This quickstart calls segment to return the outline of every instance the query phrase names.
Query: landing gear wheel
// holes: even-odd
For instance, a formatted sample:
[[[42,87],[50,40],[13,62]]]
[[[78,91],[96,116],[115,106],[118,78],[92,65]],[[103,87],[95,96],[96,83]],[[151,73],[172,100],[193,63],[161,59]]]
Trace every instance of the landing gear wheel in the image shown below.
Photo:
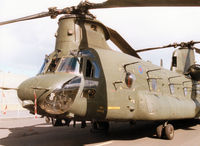
[[[162,138],[163,133],[162,135],[163,131],[163,125],[162,124],[158,126],[157,126],[156,130],[156,134],[158,138]]]
[[[173,139],[174,135],[174,129],[173,125],[169,124],[167,124],[164,129],[165,131],[165,133],[166,139],[171,140]]]
[[[63,120],[59,119],[52,118],[52,125],[55,127],[59,126],[63,126],[62,121]]]
[[[83,128],[87,127],[86,121],[82,121],[81,124],[81,128]]]
[[[105,131],[106,132],[108,132],[109,128],[109,123],[107,122],[100,122],[99,124],[101,129]]]
[[[92,127],[91,132],[94,133],[99,132],[103,132],[107,133],[109,130],[109,122],[105,122],[93,121],[92,123]]]
[[[72,119],[64,119],[64,124],[62,125],[65,125],[69,127],[71,120]]]
[[[45,120],[47,124],[50,124],[50,118],[45,116]]]

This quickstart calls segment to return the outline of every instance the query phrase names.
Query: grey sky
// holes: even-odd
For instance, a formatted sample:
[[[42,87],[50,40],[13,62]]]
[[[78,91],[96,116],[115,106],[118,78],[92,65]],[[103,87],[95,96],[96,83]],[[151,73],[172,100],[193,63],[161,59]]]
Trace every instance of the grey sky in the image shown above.
[[[191,40],[200,41],[200,19],[200,7],[186,8],[162,8],[164,7],[156,8],[153,7],[149,8],[130,8],[110,9],[92,10],[91,12],[102,22],[106,25],[118,31],[130,44],[133,48],[138,49],[161,46],[176,42],[189,41]],[[53,20],[47,17],[45,18],[12,24],[4,26],[0,26],[0,70],[6,71],[10,71],[14,73],[24,74],[32,76],[37,73],[43,61],[45,54],[48,54],[54,50],[55,42],[54,35],[57,29],[57,19]],[[59,8],[64,8],[64,7],[78,4],[79,0],[36,0],[19,0],[15,1],[11,0],[0,0],[0,21],[3,21],[42,12],[47,11],[48,7],[56,6]],[[171,56],[173,49],[169,47],[169,49],[153,51],[140,54],[143,59],[152,61],[152,63],[159,65],[160,59],[163,58],[165,68],[169,68],[171,60]],[[199,56],[195,59],[199,61]]]

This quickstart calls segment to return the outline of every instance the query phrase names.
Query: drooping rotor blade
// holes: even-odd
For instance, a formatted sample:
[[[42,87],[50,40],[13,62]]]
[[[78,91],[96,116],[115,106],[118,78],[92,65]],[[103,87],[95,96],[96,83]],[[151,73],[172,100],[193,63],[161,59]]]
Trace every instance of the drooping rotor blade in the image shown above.
[[[14,88],[4,87],[0,87],[0,89],[5,90],[18,90],[18,88]]]
[[[97,4],[93,4],[93,2],[90,6],[91,9],[103,8],[107,8],[124,7],[140,7],[163,6],[200,6],[200,0],[106,0],[108,1],[101,3]]]
[[[110,39],[122,52],[135,57],[140,58],[140,57],[136,52],[128,43],[129,42],[126,42],[120,34],[114,30],[110,28],[107,28],[110,34]]]
[[[182,47],[183,48],[184,47],[190,49],[195,49],[196,52],[200,54],[200,49],[199,49],[193,46],[196,44],[200,43],[200,42],[196,41],[197,42],[191,41],[189,42],[187,42],[175,43],[160,47],[149,48],[138,50],[136,50],[137,53],[142,52],[154,50],[167,48],[172,47],[176,48],[177,47]]]
[[[176,47],[177,45],[175,42],[174,44],[170,44],[165,46],[152,48],[148,48],[139,50],[136,50],[137,53],[142,52],[154,50],[167,48],[172,47]]]

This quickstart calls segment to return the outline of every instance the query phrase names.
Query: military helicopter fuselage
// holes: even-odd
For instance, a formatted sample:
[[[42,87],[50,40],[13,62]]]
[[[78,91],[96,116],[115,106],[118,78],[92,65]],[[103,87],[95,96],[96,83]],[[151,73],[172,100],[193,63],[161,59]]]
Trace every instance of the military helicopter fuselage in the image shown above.
[[[78,6],[67,7],[59,10],[55,7],[49,8],[49,12],[44,12],[4,22],[0,22],[1,25],[22,21],[40,18],[50,16],[52,19],[61,14],[66,14],[59,19],[59,27],[57,33],[55,34],[56,40],[55,50],[50,55],[46,55],[45,59],[40,71],[36,76],[25,81],[21,84],[17,90],[18,95],[22,102],[22,106],[31,112],[56,119],[55,125],[62,125],[62,119],[68,125],[71,120],[78,121],[82,121],[82,126],[85,127],[85,121],[91,121],[93,130],[108,130],[109,126],[108,121],[127,121],[132,122],[137,120],[158,121],[159,123],[156,129],[156,134],[160,139],[164,136],[168,139],[174,138],[174,127],[168,123],[172,120],[199,118],[200,106],[200,66],[195,64],[194,50],[200,54],[200,49],[193,47],[193,45],[200,42],[193,42],[169,45],[162,47],[139,50],[134,50],[117,32],[97,21],[93,15],[88,10],[92,9],[105,8],[145,6],[200,6],[200,2],[195,0],[154,1],[116,0],[107,0],[106,2],[100,3],[81,2]],[[181,47],[173,53],[171,71],[158,66],[154,65],[149,62],[143,61],[137,53],[143,51],[177,46]],[[106,41],[110,39],[122,52],[113,51],[108,45]]]
[[[115,120],[120,121],[143,120],[169,120],[193,118],[197,117],[200,109],[199,102],[199,95],[197,91],[198,83],[193,81],[182,74],[170,71],[158,66],[153,65],[149,62],[145,62],[138,58],[122,53],[111,50],[105,41],[109,38],[109,33],[104,25],[97,21],[89,18],[82,18],[76,15],[66,15],[60,19],[59,26],[56,36],[56,50],[45,59],[45,64],[38,75],[28,80],[21,84],[18,91],[18,95],[23,102],[24,107],[34,110],[34,91],[37,95],[39,114],[72,118],[78,117],[85,120]]]

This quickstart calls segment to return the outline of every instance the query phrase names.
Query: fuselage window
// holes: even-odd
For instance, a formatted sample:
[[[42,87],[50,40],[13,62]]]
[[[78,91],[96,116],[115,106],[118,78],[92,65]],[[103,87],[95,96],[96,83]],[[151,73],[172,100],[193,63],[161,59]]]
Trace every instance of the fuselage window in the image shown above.
[[[197,94],[199,95],[200,93],[200,84],[199,83],[195,85],[196,93]]]
[[[187,88],[185,87],[183,89],[184,91],[184,95],[187,96]]]
[[[173,94],[174,94],[175,90],[174,88],[174,84],[170,84],[169,86],[170,90],[170,93]]]
[[[173,67],[177,67],[177,56],[173,56],[172,61],[172,65]]]
[[[155,91],[157,90],[157,80],[156,79],[152,79],[152,90]]]

